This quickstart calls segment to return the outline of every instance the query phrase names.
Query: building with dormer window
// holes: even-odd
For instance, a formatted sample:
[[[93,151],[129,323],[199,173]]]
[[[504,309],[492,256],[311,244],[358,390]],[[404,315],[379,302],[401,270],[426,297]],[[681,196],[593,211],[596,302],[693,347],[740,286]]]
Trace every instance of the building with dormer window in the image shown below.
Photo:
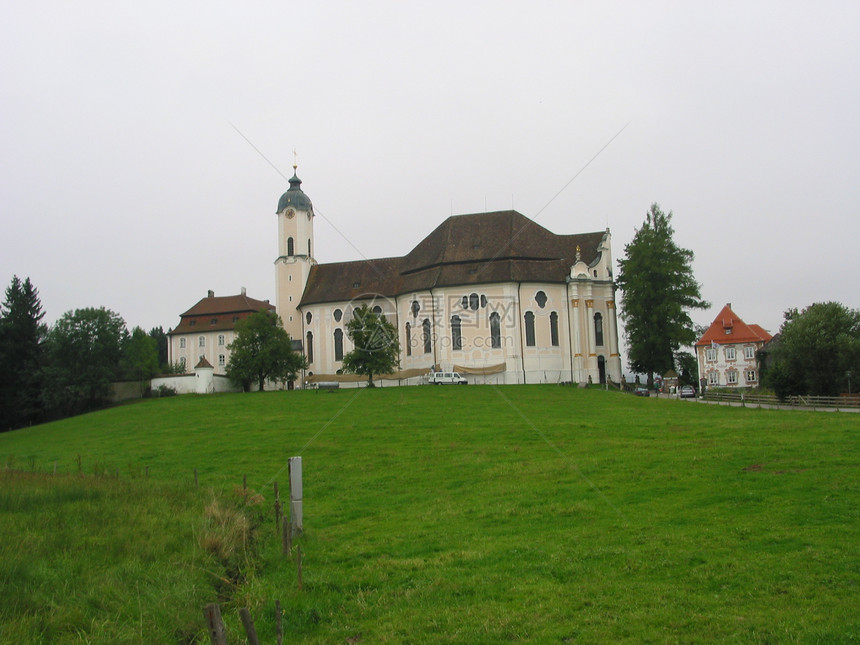
[[[719,313],[700,340],[695,345],[699,371],[700,382],[703,387],[754,387],[759,385],[759,370],[757,352],[773,337],[767,331],[755,324],[748,325],[733,312],[729,303]]]
[[[225,375],[230,356],[229,346],[235,338],[235,326],[238,321],[260,310],[274,311],[275,307],[267,300],[262,301],[247,297],[244,287],[239,295],[217,296],[210,290],[207,295],[188,310],[180,315],[180,322],[175,328],[168,331],[168,359],[171,364],[182,366],[186,372],[191,372],[201,361],[205,361],[214,371],[214,375]]]

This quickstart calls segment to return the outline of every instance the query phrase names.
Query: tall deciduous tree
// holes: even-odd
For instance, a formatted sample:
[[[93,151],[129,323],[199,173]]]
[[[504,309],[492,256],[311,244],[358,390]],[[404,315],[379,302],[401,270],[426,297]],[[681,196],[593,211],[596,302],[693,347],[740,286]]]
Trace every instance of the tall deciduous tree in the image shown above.
[[[849,390],[849,382],[858,383],[860,374],[860,311],[848,308],[837,302],[815,303],[799,312],[796,308],[787,311],[776,342],[768,357],[769,366],[764,381],[782,398],[792,395],[834,396]]]
[[[654,374],[663,374],[675,367],[673,358],[681,347],[692,345],[696,339],[696,331],[689,314],[690,309],[706,308],[711,305],[701,299],[700,287],[694,278],[691,265],[695,254],[690,250],[678,247],[673,240],[674,231],[671,225],[672,212],[665,214],[655,202],[651,207],[641,228],[637,230],[633,239],[625,248],[625,258],[619,260],[619,272],[616,282],[622,293],[620,315],[625,324],[625,333],[628,349],[628,362],[632,370],[647,374],[649,386],[653,384]]]
[[[400,348],[396,330],[383,314],[376,314],[366,304],[353,311],[353,317],[346,325],[348,336],[353,343],[354,349],[343,357],[343,369],[348,372],[368,376],[368,387],[374,387],[373,376],[393,373],[399,366]]]
[[[43,397],[51,413],[57,416],[68,416],[100,407],[109,402],[111,383],[120,377],[121,371],[122,346],[127,334],[125,322],[119,314],[102,307],[79,309],[65,313],[50,330],[47,339],[47,365],[44,371],[44,390]]]
[[[4,302],[0,306],[0,431],[21,427],[41,420],[42,412],[40,371],[43,363],[43,345],[46,333],[46,327],[42,320],[44,316],[38,291],[27,277],[23,282],[14,275],[10,285],[6,290]]]
[[[261,310],[236,323],[236,339],[229,346],[231,356],[226,371],[229,379],[247,391],[253,382],[257,383],[259,390],[263,390],[266,381],[292,381],[296,379],[299,371],[307,367],[307,360],[292,348],[292,342],[288,334],[283,328],[279,317],[272,312]]]

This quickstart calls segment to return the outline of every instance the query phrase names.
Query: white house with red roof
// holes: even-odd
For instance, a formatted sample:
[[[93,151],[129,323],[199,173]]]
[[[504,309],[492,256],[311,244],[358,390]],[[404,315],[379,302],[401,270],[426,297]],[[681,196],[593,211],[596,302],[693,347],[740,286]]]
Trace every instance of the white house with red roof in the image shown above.
[[[747,324],[732,310],[730,302],[721,310],[708,329],[695,346],[701,383],[710,387],[753,387],[758,385],[759,371],[757,360],[757,351],[773,337],[765,330],[756,324]]]
[[[213,368],[215,375],[224,375],[230,358],[229,346],[235,338],[235,326],[238,321],[262,310],[274,311],[276,307],[267,300],[263,301],[248,297],[243,287],[240,294],[216,297],[213,291],[209,291],[207,297],[200,300],[191,308],[180,315],[180,321],[177,327],[168,332],[168,358],[171,364],[181,364],[187,372],[204,360]]]

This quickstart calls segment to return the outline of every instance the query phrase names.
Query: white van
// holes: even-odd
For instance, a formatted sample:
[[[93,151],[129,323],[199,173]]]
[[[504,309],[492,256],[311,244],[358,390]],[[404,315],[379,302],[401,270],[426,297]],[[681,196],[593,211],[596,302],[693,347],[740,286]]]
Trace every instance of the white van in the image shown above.
[[[465,385],[468,381],[457,372],[433,372],[429,374],[428,381],[431,384],[439,385],[444,384],[460,384]]]

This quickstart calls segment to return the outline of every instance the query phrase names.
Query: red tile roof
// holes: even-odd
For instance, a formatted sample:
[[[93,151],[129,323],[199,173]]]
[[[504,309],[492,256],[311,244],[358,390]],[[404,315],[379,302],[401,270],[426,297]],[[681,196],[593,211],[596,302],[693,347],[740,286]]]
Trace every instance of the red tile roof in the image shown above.
[[[773,337],[767,331],[755,324],[748,325],[733,312],[728,303],[719,313],[701,339],[697,341],[696,346],[710,345],[714,343],[719,344],[730,344],[764,342],[768,341]]]
[[[183,333],[230,330],[235,327],[235,319],[242,319],[253,313],[263,310],[275,311],[275,306],[266,301],[262,301],[251,298],[243,294],[218,297],[213,295],[202,299],[186,312],[182,313],[180,323],[169,334],[179,334]]]

